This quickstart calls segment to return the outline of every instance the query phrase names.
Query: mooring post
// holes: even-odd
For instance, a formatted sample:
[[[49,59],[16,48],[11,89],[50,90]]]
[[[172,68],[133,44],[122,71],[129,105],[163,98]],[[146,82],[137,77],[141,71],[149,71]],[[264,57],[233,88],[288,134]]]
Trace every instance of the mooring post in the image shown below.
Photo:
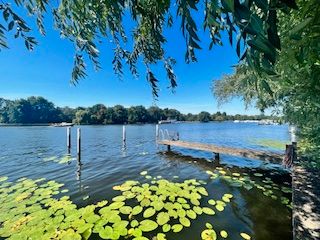
[[[170,152],[171,150],[171,146],[169,145],[167,145],[167,151]]]
[[[125,147],[126,143],[126,127],[127,126],[123,125],[123,127],[122,131],[123,129],[122,134],[123,144]]]
[[[159,126],[160,125],[156,124],[156,142],[159,138]]]
[[[219,153],[214,153],[215,159],[217,161],[221,160],[220,159],[220,157]]]
[[[70,154],[71,142],[71,127],[68,127],[67,130],[67,144],[68,154]]]
[[[79,128],[77,128],[77,157],[79,161],[81,158],[81,129]]]

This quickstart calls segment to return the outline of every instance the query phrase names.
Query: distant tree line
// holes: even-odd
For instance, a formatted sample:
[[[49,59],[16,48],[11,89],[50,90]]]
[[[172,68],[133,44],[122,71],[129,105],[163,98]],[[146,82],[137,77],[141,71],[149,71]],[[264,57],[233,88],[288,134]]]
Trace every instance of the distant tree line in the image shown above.
[[[270,117],[262,115],[257,115],[253,116],[236,114],[237,115],[228,115],[224,112],[217,112],[213,114],[203,111],[198,114],[183,114],[175,109],[164,108],[164,109],[154,106],[147,108],[143,106],[134,106],[127,108],[121,105],[116,105],[112,107],[108,107],[102,104],[97,104],[90,107],[79,107],[75,108],[65,107],[57,107],[51,102],[42,97],[37,97],[33,96],[26,99],[10,100],[0,98],[0,123],[16,124],[50,123],[65,122],[72,122],[78,124],[109,124],[140,123],[155,123],[161,120],[194,121],[206,122],[213,121],[240,120],[258,120],[270,118]]]

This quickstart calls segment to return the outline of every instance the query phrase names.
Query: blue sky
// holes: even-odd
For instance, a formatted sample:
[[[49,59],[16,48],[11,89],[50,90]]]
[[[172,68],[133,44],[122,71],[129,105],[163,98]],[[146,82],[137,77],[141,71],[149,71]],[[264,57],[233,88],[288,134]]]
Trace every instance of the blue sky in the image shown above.
[[[145,69],[140,67],[140,77],[136,80],[126,71],[122,82],[116,77],[112,69],[112,45],[106,41],[98,47],[101,51],[100,59],[102,67],[101,71],[95,72],[92,66],[88,63],[88,77],[75,86],[71,85],[69,81],[73,64],[73,46],[71,42],[60,38],[58,32],[52,29],[52,20],[47,16],[46,23],[47,36],[41,37],[35,30],[33,35],[37,37],[39,43],[33,52],[27,51],[22,41],[8,38],[10,50],[4,50],[0,52],[0,97],[12,99],[28,97],[32,95],[45,97],[59,106],[88,106],[98,103],[102,103],[108,106],[119,104],[126,106],[137,105],[143,105],[147,107],[155,103],[152,96],[151,89],[145,78]],[[160,107],[176,108],[184,113],[197,113],[201,111],[215,112],[224,111],[230,114],[259,114],[258,110],[251,108],[245,110],[243,102],[237,99],[218,108],[217,103],[212,94],[211,87],[213,79],[219,79],[223,74],[232,73],[232,65],[237,64],[237,57],[235,51],[230,45],[228,40],[224,37],[224,47],[214,47],[212,51],[207,50],[209,42],[207,33],[200,32],[200,37],[208,39],[201,43],[203,50],[197,52],[198,62],[189,64],[184,63],[185,42],[181,35],[178,23],[171,29],[166,31],[168,42],[166,46],[168,54],[177,60],[175,71],[178,82],[178,86],[174,94],[167,88],[169,83],[161,66],[153,66],[153,70],[160,81],[160,95],[156,104]],[[33,19],[28,18],[28,22],[32,25]]]

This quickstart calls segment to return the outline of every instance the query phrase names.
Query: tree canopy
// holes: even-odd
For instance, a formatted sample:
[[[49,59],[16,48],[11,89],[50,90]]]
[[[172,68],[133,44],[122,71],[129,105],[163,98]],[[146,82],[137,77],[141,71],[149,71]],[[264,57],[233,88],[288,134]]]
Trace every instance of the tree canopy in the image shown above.
[[[164,109],[154,106],[147,108],[143,106],[134,106],[127,108],[121,105],[116,105],[112,107],[108,107],[103,104],[96,104],[90,107],[79,107],[75,108],[65,107],[57,107],[52,103],[42,97],[35,97],[33,96],[26,99],[10,100],[0,98],[0,123],[15,124],[29,124],[65,122],[73,122],[77,124],[94,124],[98,125],[102,124],[151,123],[157,123],[161,120],[195,121],[207,122],[212,121],[239,120],[258,120],[268,118],[268,117],[259,115],[255,116],[241,115],[227,115],[225,112],[223,113],[218,112],[212,115],[207,112],[202,112],[199,114],[184,114],[175,109],[164,108]]]
[[[162,63],[166,72],[172,88],[177,87],[176,78],[173,69],[175,62],[164,49],[166,42],[170,40],[165,37],[164,30],[171,27],[174,21],[181,22],[181,33],[185,39],[186,45],[185,61],[190,62],[197,61],[196,51],[201,49],[201,40],[198,33],[200,26],[206,29],[211,40],[210,49],[215,45],[222,45],[222,32],[227,32],[231,45],[235,41],[236,51],[240,59],[246,59],[248,63],[259,66],[263,69],[275,63],[277,52],[281,47],[278,32],[278,16],[280,11],[288,13],[290,9],[297,7],[294,0],[206,0],[202,1],[196,0],[120,0],[114,1],[106,0],[102,1],[92,0],[62,0],[53,2],[46,0],[14,0],[14,2],[0,1],[0,8],[3,18],[0,24],[0,48],[7,48],[6,35],[12,32],[15,38],[22,38],[27,48],[32,51],[37,42],[31,34],[31,28],[24,18],[18,15],[16,9],[22,6],[30,16],[34,16],[40,33],[45,35],[45,28],[43,21],[46,13],[51,12],[54,19],[54,26],[60,33],[61,37],[69,39],[74,45],[75,52],[74,57],[74,67],[72,73],[72,82],[76,83],[86,76],[86,59],[90,60],[96,69],[100,69],[99,58],[99,52],[100,42],[106,39],[114,43],[114,57],[112,61],[115,71],[120,77],[123,72],[122,67],[124,63],[128,64],[133,75],[138,76],[137,65],[140,61],[146,66],[147,78],[151,85],[154,95],[158,96],[158,79],[152,71],[153,64]],[[125,17],[131,19],[133,28],[128,29],[123,25]],[[201,24],[194,19],[196,14],[201,14],[204,13]]]
[[[317,160],[320,167],[320,88],[320,8],[319,1],[315,0],[298,0],[299,11],[295,11],[289,16],[283,14],[279,15],[279,33],[282,38],[282,50],[278,57],[278,61],[274,66],[269,68],[269,74],[256,68],[244,63],[236,67],[234,74],[225,76],[220,80],[214,82],[213,90],[220,103],[227,101],[233,97],[242,97],[247,104],[254,103],[259,109],[276,108],[278,112],[282,112],[286,121],[297,126],[300,130],[300,148],[305,156]]]

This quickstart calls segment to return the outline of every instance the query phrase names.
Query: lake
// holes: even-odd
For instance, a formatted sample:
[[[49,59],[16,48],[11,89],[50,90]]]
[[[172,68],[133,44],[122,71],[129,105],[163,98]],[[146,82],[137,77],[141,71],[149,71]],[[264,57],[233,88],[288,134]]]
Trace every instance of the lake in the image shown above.
[[[57,234],[57,228],[61,226],[61,232],[71,229],[66,235],[81,235],[84,240],[90,235],[90,239],[108,239],[109,230],[113,231],[113,239],[124,239],[123,235],[130,235],[129,239],[143,239],[141,235],[151,240],[156,235],[158,240],[164,239],[160,233],[165,232],[167,240],[182,239],[186,240],[201,239],[215,239],[215,234],[222,240],[221,231],[226,231],[229,239],[254,239],[261,240],[292,239],[291,212],[291,178],[289,172],[279,165],[220,154],[220,163],[214,162],[212,153],[172,148],[173,152],[165,153],[166,147],[156,145],[155,125],[130,125],[126,126],[127,140],[125,149],[122,144],[122,126],[117,125],[103,126],[81,126],[82,141],[81,164],[76,160],[76,127],[72,127],[72,139],[71,156],[67,156],[66,139],[66,129],[51,127],[0,127],[0,208],[0,212],[9,212],[6,217],[0,217],[0,235],[4,238],[16,232],[18,239],[26,239],[31,230],[24,230],[29,226],[36,226],[35,234],[46,236]],[[234,147],[284,152],[285,144],[290,138],[287,125],[259,125],[255,123],[244,123],[222,122],[220,123],[181,123],[160,125],[160,128],[179,132],[181,140],[200,142]],[[50,204],[63,195],[71,198],[63,204],[73,204],[69,211],[59,213],[60,221]],[[102,205],[90,211],[90,222],[86,219],[66,220],[69,214],[76,215],[74,208],[87,210],[99,201]],[[57,220],[49,226],[35,221],[40,208],[53,210],[46,217]],[[167,233],[161,225],[152,227],[157,220],[157,213],[170,211],[170,220],[164,222],[172,228]],[[117,228],[113,226],[118,220],[101,223],[103,219],[109,217],[114,214],[122,220],[132,223],[134,227],[120,227],[121,233],[115,232]],[[142,204],[144,210],[151,208],[145,216],[129,213],[136,204]],[[120,204],[110,210],[100,202],[104,200]],[[134,226],[133,219],[140,223],[146,218],[151,220],[143,227]],[[80,230],[71,223],[77,220],[83,225],[90,228]],[[141,194],[142,190],[144,194],[144,199],[134,200],[137,195]],[[211,211],[206,214],[203,208],[214,209],[214,216]],[[132,180],[140,182],[123,185],[124,182]],[[199,194],[198,201],[189,201],[194,200],[196,190]],[[151,204],[156,201],[161,203],[158,208]],[[42,182],[41,193],[35,192]],[[17,204],[33,210],[22,210]],[[177,207],[173,209],[168,202],[172,202]],[[127,199],[120,197],[113,199],[122,193]],[[160,187],[170,189],[165,193]],[[46,184],[53,179],[54,185]],[[119,205],[126,203],[127,209]],[[134,232],[128,229],[142,229]],[[202,211],[193,207],[201,206]],[[43,193],[49,187],[49,193]],[[42,196],[38,202],[36,196]],[[278,147],[283,144],[283,151]],[[127,197],[134,192],[135,196]],[[199,189],[203,187],[206,193]],[[183,194],[188,194],[182,199]],[[98,221],[101,226],[97,227]]]

